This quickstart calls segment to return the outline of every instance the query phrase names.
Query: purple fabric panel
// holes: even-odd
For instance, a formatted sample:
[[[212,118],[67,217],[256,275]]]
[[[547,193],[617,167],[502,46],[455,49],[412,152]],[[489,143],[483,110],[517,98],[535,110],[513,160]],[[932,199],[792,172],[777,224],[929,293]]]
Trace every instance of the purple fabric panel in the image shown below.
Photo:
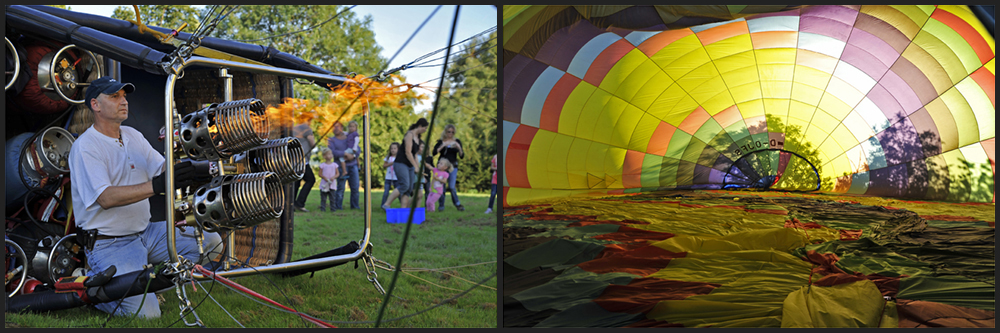
[[[864,194],[887,197],[898,197],[907,192],[907,183],[909,179],[908,174],[907,167],[904,163],[903,165],[892,166],[869,171],[871,175],[868,191]]]
[[[711,172],[715,169],[698,164],[694,164],[694,177],[693,184],[711,184]]]
[[[867,96],[884,114],[890,123],[893,123],[903,118],[907,115],[900,104],[896,99],[880,82],[874,86]]]
[[[510,80],[518,82],[518,84],[510,86],[509,91],[505,93],[504,100],[504,120],[520,123],[521,111],[527,95],[531,87],[540,75],[548,66],[542,63],[535,61],[530,61],[521,71],[509,77]],[[509,79],[505,69],[505,80]]]
[[[907,168],[908,178],[907,182],[908,186],[905,195],[906,197],[915,198],[923,198],[926,196],[929,182],[929,175],[925,160],[921,159],[906,164]]]
[[[842,57],[851,60],[842,59],[860,69],[870,76],[877,79],[882,77],[889,67],[901,55],[887,43],[878,37],[859,29],[854,29],[849,40]]]
[[[908,162],[924,158],[918,132],[908,118],[903,118],[903,120],[892,124],[892,125],[876,135],[883,148],[887,164],[891,166]]]
[[[546,42],[540,50],[536,58],[540,61],[565,72],[575,56],[584,45],[596,36],[605,32],[605,31],[593,25],[587,20],[580,20],[565,28],[561,29],[554,33]]]
[[[925,109],[922,108],[908,117],[915,130],[919,135],[923,153],[925,157],[929,157],[937,155],[942,152],[942,146],[938,129],[933,119]]]
[[[503,89],[504,99],[510,91],[511,86],[515,81],[516,76],[530,63],[534,61],[533,60],[525,56],[518,54],[504,66],[504,85]]]
[[[846,7],[838,6],[816,6],[814,7],[808,7],[803,9],[800,21],[800,31],[819,34],[827,36],[843,41],[847,41],[851,33],[853,25],[858,15],[857,11]]]
[[[907,115],[911,114],[919,109],[924,105],[916,93],[908,83],[894,72],[891,70],[885,74],[880,81],[879,84],[889,91],[896,101],[902,107],[903,113]]]

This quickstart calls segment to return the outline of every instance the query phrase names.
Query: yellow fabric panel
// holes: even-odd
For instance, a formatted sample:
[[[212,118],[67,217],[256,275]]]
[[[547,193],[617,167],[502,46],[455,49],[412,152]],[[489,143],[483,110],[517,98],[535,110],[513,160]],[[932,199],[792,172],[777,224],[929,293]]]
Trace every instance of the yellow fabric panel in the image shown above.
[[[657,51],[653,56],[648,58],[661,68],[666,69],[672,67],[674,62],[690,53],[695,52],[703,54],[707,57],[697,36],[692,33],[679,39]],[[684,74],[679,72],[677,76],[671,76],[676,79]]]
[[[695,90],[709,81],[716,80],[713,84],[717,82],[721,86],[711,86],[707,88],[716,89],[724,89],[725,87],[718,72],[712,63],[706,63],[701,66],[689,72],[685,75],[677,80],[678,84],[691,94],[697,101],[701,101],[696,94]],[[715,95],[711,94],[706,96],[702,92],[702,96],[706,98]]]
[[[664,75],[655,64],[643,55],[643,59],[642,63],[632,71],[632,73],[623,81],[619,85],[614,94],[627,101],[635,105],[639,106],[634,99],[643,88],[648,86],[659,89],[661,91],[669,85],[671,81],[666,82],[652,79],[656,74]],[[647,92],[644,103],[652,102],[652,97]],[[629,53],[637,52],[643,54],[636,49]]]
[[[937,20],[932,19],[928,21],[924,28],[924,33],[919,34],[914,41],[923,48],[942,64],[953,82],[957,82],[979,67],[981,64],[977,55],[967,41],[951,28]]]
[[[717,91],[716,95],[703,102],[702,106],[706,111],[710,115],[714,115],[719,113],[730,107],[735,104],[732,98],[731,94],[726,91],[722,90],[723,91]]]
[[[847,104],[842,100],[831,94],[828,89],[828,93],[825,93],[819,104],[819,109],[827,113],[836,121],[844,117],[852,110],[852,106]]]
[[[875,134],[871,127],[867,123],[862,116],[859,115],[856,111],[852,111],[842,121],[843,125],[847,127],[853,135],[857,142],[867,139]]]
[[[760,79],[763,95],[772,98],[790,98],[792,89],[794,65],[788,64],[768,64],[764,65],[758,65],[758,76]]]
[[[974,79],[967,77],[957,84],[955,87],[962,96],[960,97],[967,102],[972,111],[975,116],[975,121],[978,126],[979,137],[977,141],[980,141],[995,137],[995,108],[990,99]]]
[[[528,150],[526,170],[528,180],[532,187],[547,188],[551,188],[550,180],[551,176],[550,170],[546,164],[549,163],[549,153],[552,149],[552,142],[558,136],[554,133],[540,129],[533,138],[530,146]]]
[[[921,70],[934,87],[938,94],[942,93],[953,85],[953,81],[950,79],[949,75],[939,62],[946,59],[936,59],[923,46],[929,39],[927,32],[921,32],[914,41],[903,51],[902,56],[908,60]],[[959,61],[953,55],[951,60],[956,62]],[[924,42],[917,42],[919,40]]]
[[[758,67],[762,64],[778,64],[791,65],[795,64],[797,50],[793,48],[770,48],[766,49],[758,49],[754,50],[755,58],[756,56]]]
[[[797,106],[793,109],[796,110],[807,109],[812,110],[816,109],[824,92],[822,89],[796,81],[792,83],[792,91],[791,96],[792,104],[801,104],[801,107]],[[790,114],[793,114],[793,110],[790,109]]]
[[[941,147],[942,151],[946,151],[959,148],[959,130],[953,115],[944,101],[940,98],[936,98],[924,107],[935,123],[941,142]]]
[[[585,18],[601,17],[609,16],[632,6],[628,5],[591,5],[581,6],[577,5],[572,7]]]
[[[625,157],[627,153],[626,149],[618,147],[609,147],[605,153],[604,164],[606,182],[605,186],[608,188],[617,189],[625,188],[622,179],[623,169]]]
[[[919,32],[920,28],[929,16],[917,8],[909,5],[894,6],[874,5],[862,5],[861,12],[869,15],[886,22],[901,32],[907,37],[911,39]]]
[[[742,84],[747,82],[751,79],[756,79],[756,73],[751,77],[745,73],[749,71],[755,71],[755,58],[753,52],[742,52],[723,58],[714,60],[714,64],[718,70],[726,79],[727,83],[732,84]],[[742,77],[733,77],[735,76],[744,76]]]
[[[968,168],[965,172],[970,180],[980,180],[993,178],[994,174],[989,157],[981,145],[977,143],[959,149],[968,164]],[[968,183],[969,188],[965,189],[969,196],[968,200],[980,202],[988,202],[992,200],[994,196],[994,191],[993,182],[979,181],[973,181]],[[956,184],[953,180],[952,184]]]
[[[825,164],[823,168],[823,172],[826,177],[836,178],[844,175],[853,173],[850,163],[845,155],[841,154],[831,160]]]
[[[752,100],[747,102],[737,103],[737,107],[738,107],[744,119],[755,117],[759,117],[764,116],[764,112],[763,103],[759,100]]]
[[[939,97],[947,106],[954,118],[955,123],[959,125],[959,139],[958,146],[965,146],[980,141],[976,116],[968,102],[958,90],[953,88],[948,90]]]
[[[583,189],[588,188],[588,184],[587,173],[589,170],[588,160],[590,157],[588,153],[593,142],[585,139],[575,138],[570,146],[568,158],[565,162],[569,180],[571,188],[578,189]]]
[[[636,127],[645,113],[628,103],[622,113],[618,116],[617,121],[614,125],[614,128],[610,142],[611,146],[628,148],[632,145],[631,143],[632,133],[636,132]],[[648,137],[642,141],[648,142]]]
[[[836,285],[827,287],[815,286],[804,286],[788,295],[783,304],[781,328],[840,328],[879,327],[887,301],[883,299],[880,291],[871,280],[862,280],[855,282]]]
[[[949,184],[948,189],[949,192],[946,201],[966,201],[968,198],[968,190],[964,185],[954,181],[956,179],[960,179],[960,175],[968,176],[971,174],[965,164],[966,159],[961,150],[959,149],[955,149],[941,154],[947,164],[948,178],[952,180]]]
[[[519,52],[524,45],[534,34],[536,27],[542,26],[546,22],[567,6],[530,6],[519,13],[513,14],[509,19],[507,16],[507,9],[505,6],[504,40],[503,45],[504,49]]]
[[[627,148],[633,150],[649,154],[648,147],[649,143],[659,124],[660,120],[647,113],[639,113],[639,119],[635,125],[634,130],[630,133],[630,137]]]
[[[656,116],[660,119],[676,127],[679,126],[691,111],[698,107],[698,103],[678,84],[673,84],[665,90],[649,108],[648,111]]]
[[[690,73],[699,69],[704,70],[706,64],[710,64],[712,60],[703,48],[699,48],[691,51],[664,67],[661,65],[665,72],[677,81],[680,82],[689,76]],[[713,66],[710,74],[698,73],[692,78],[700,77],[705,78],[713,76],[717,74]]]
[[[653,102],[671,86],[674,82],[669,76],[664,73],[658,68],[654,70],[650,70],[653,75],[645,82],[641,82],[638,90],[632,98],[630,102],[637,107],[643,110],[650,110]]]
[[[598,88],[582,80],[573,90],[567,98],[560,113],[558,131],[560,133],[572,136],[576,135],[576,130],[581,113],[591,96]]]
[[[826,154],[835,156],[841,154],[845,149],[841,144],[834,139],[828,139],[823,142],[819,144],[819,151]],[[815,163],[819,161],[811,161]]]
[[[583,174],[582,168],[571,171],[579,164],[570,159],[570,153],[574,140],[580,140],[575,138],[563,135],[557,135],[553,134],[552,142],[546,155],[542,155],[542,161],[545,161],[547,171],[550,177],[549,182],[551,188],[558,188],[562,189],[573,188],[573,184],[570,180],[572,174]],[[539,130],[538,133],[553,133],[545,130]]]
[[[599,87],[606,91],[615,92],[623,82],[627,82],[632,79],[631,75],[635,73],[635,71],[642,63],[648,59],[639,49],[632,49],[613,65],[600,83]],[[647,75],[645,73],[640,75]]]
[[[705,49],[712,58],[718,60],[737,54],[745,52],[752,51],[753,47],[751,39],[749,34],[742,34],[721,40],[706,46]]]
[[[574,135],[580,137],[592,137],[600,121],[599,117],[606,106],[613,101],[620,101],[620,100],[604,90],[596,89],[584,106],[576,120]]]
[[[598,177],[603,178],[607,173],[606,167],[608,162],[605,160],[609,158],[609,151],[611,147],[606,144],[597,142],[593,142],[588,148],[587,154],[585,159],[580,161],[580,163],[585,164],[587,173]]]
[[[840,120],[856,107],[869,91],[860,91],[849,83],[835,76],[831,78],[827,91],[833,96],[836,97],[836,101],[831,100],[827,101],[825,96],[824,101],[821,102],[821,108],[823,108]],[[831,103],[824,107],[824,102]]]
[[[859,140],[855,137],[845,125],[841,124],[831,133],[831,136],[828,141],[832,140],[836,142],[840,148],[839,150],[824,150],[825,153],[830,154],[835,156],[844,152],[847,148],[852,146],[858,144]]]
[[[598,115],[593,132],[590,134],[589,138],[597,142],[611,145],[614,136],[616,136],[615,132],[616,124],[624,113],[626,107],[629,106],[626,102],[616,97],[610,99],[604,107],[602,112]]]
[[[728,94],[732,96],[732,101],[736,103],[742,103],[763,98],[764,97],[761,93],[761,86],[757,81],[740,85],[729,85],[729,89]]]
[[[939,10],[944,10],[959,17],[969,23],[983,38],[989,45],[995,55],[995,38],[989,33],[984,25],[966,5],[943,5],[938,7]]]
[[[784,118],[789,110],[790,101],[785,98],[766,98],[762,100],[766,114],[775,116],[779,118]],[[781,119],[783,125],[786,122],[782,119]]]

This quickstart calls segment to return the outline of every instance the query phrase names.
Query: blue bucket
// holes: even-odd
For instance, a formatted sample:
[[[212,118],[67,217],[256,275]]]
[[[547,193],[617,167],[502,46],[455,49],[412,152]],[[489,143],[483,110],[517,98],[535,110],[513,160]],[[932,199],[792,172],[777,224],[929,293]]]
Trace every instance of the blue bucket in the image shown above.
[[[407,223],[407,220],[409,217],[410,208],[391,208],[386,210],[387,220],[388,223]],[[425,212],[423,207],[416,207],[413,213],[413,224],[418,224],[422,223],[425,219]]]

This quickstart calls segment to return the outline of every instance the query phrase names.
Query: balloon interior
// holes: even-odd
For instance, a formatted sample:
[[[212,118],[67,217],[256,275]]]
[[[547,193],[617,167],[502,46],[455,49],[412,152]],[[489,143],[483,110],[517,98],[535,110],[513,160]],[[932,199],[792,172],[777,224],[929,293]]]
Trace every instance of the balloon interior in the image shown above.
[[[6,224],[5,248],[7,312],[38,312],[65,309],[173,287],[183,290],[185,281],[274,272],[302,274],[359,260],[393,269],[373,256],[370,242],[371,210],[367,198],[362,233],[346,245],[302,260],[292,260],[292,184],[303,177],[309,152],[290,133],[295,112],[292,85],[293,80],[309,81],[348,97],[359,90],[344,87],[367,84],[375,88],[356,108],[312,103],[322,116],[345,115],[366,119],[369,104],[392,103],[397,88],[359,76],[354,80],[332,73],[287,53],[271,50],[263,57],[259,46],[181,32],[170,42],[163,42],[129,22],[43,6],[6,6],[7,104],[5,115],[10,135],[6,147]],[[171,221],[195,229],[200,238],[203,231],[225,233],[225,249],[199,249],[202,255],[222,252],[203,267],[192,263],[198,259],[178,257],[171,233],[168,237],[170,260],[142,271],[116,275],[116,271],[88,272],[85,255],[70,207],[68,154],[76,138],[95,122],[82,98],[91,81],[106,75],[137,86],[129,96],[129,118],[122,124],[137,129],[166,159],[164,174],[172,174],[174,163],[184,159],[207,165],[211,176],[185,188],[169,188],[166,194],[150,197],[152,221]],[[162,34],[171,34],[170,29],[147,27]],[[377,279],[368,279],[381,292]],[[250,60],[267,58],[266,63]]]
[[[765,6],[595,6],[504,6],[504,92],[502,156],[505,327],[995,327],[995,51],[993,7],[953,5]]]

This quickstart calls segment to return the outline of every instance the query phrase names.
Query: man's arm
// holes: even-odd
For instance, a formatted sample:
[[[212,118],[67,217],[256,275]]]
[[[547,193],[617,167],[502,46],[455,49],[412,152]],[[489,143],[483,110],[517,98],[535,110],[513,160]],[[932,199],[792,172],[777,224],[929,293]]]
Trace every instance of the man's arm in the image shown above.
[[[152,181],[138,184],[125,186],[109,186],[97,197],[97,203],[104,209],[128,205],[134,203],[147,199],[153,196],[153,192]]]

